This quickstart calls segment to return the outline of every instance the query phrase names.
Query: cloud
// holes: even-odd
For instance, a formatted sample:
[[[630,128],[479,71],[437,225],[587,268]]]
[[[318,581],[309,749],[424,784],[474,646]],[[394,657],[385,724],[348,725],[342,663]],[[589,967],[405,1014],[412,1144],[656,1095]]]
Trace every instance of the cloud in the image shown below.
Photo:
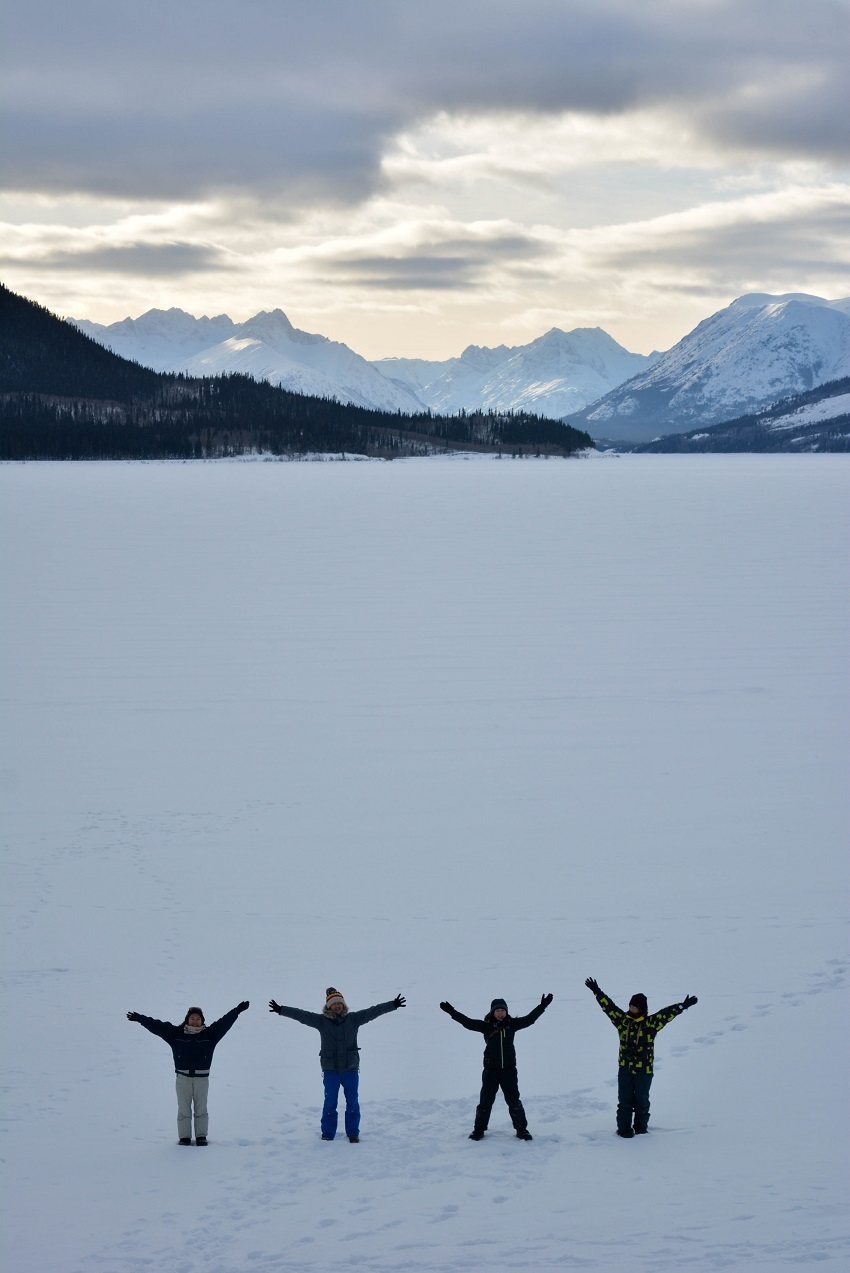
[[[438,115],[476,117],[579,114],[599,119],[638,112],[673,114],[704,143],[731,153],[792,157],[846,155],[847,6],[835,0],[699,0],[684,6],[680,0],[527,0],[401,3],[396,0],[322,0],[312,5],[261,0],[237,8],[223,0],[149,0],[139,7],[96,0],[18,0],[5,19],[4,111],[6,120],[3,166],[8,188],[143,198],[189,199],[236,191],[293,208],[316,202],[357,203],[385,186],[389,175],[381,165],[395,138]]]
[[[369,287],[393,290],[456,290],[481,285],[502,263],[539,257],[545,253],[545,246],[529,235],[518,232],[510,234],[488,233],[458,237],[456,227],[447,227],[451,232],[415,251],[404,251],[398,254],[371,255],[362,251],[347,251],[333,260],[335,273],[344,281],[345,277]]]
[[[31,269],[50,271],[70,271],[116,273],[161,278],[184,276],[203,271],[233,269],[233,260],[225,253],[213,246],[187,242],[138,242],[127,244],[98,246],[80,251],[55,250],[30,257],[28,263]],[[9,266],[16,258],[0,256],[0,265]]]

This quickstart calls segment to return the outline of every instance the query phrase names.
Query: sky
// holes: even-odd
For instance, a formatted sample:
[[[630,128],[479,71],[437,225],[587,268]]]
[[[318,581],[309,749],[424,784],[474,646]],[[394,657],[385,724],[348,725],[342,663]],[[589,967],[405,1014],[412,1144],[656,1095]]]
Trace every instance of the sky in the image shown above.
[[[364,356],[450,357],[469,345],[525,344],[550,328],[602,327],[632,351],[666,349],[709,315],[746,292],[807,292],[833,299],[850,294],[850,0],[427,0],[203,0],[149,0],[132,5],[103,0],[7,0],[0,24],[0,276],[7,285],[63,315],[109,323],[154,307],[245,319],[262,309],[282,308],[297,327],[343,341]]]

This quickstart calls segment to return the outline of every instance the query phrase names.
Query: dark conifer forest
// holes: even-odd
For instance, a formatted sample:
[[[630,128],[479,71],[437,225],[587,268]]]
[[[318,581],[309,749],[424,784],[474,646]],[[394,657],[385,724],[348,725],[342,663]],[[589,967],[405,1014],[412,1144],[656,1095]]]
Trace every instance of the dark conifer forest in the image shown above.
[[[182,459],[215,458],[260,453],[283,457],[350,454],[388,458],[430,454],[443,450],[469,450],[511,455],[567,456],[594,445],[588,434],[563,423],[525,413],[464,413],[454,416],[392,414],[341,404],[331,399],[304,396],[237,374],[204,379],[155,372],[118,356],[49,311],[0,285],[0,460]]]

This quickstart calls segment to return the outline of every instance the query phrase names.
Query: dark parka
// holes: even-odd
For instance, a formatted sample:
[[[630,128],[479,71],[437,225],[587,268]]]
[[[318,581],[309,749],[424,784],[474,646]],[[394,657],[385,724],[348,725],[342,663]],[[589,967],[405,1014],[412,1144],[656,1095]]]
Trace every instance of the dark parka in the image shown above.
[[[485,1045],[483,1061],[485,1068],[499,1069],[516,1068],[517,1063],[514,1042],[515,1033],[530,1026],[536,1022],[545,1010],[546,1005],[540,1003],[525,1016],[515,1019],[508,1014],[501,1023],[496,1022],[491,1010],[483,1019],[471,1019],[459,1012],[447,1003],[444,1009],[453,1019],[467,1029],[481,1033],[485,1036]]]
[[[187,1033],[185,1023],[175,1024],[158,1020],[139,1014],[135,1019],[152,1033],[163,1039],[171,1047],[176,1072],[192,1076],[206,1076],[209,1072],[215,1047],[235,1022],[240,1012],[238,1005],[218,1020],[195,1034]]]
[[[359,1069],[359,1050],[357,1042],[358,1027],[400,1007],[394,1000],[368,1008],[355,1011],[346,1010],[339,1014],[316,1013],[282,1005],[275,1007],[278,1014],[287,1017],[318,1030],[320,1034],[320,1063],[323,1071],[342,1073]]]
[[[632,1073],[652,1075],[653,1069],[655,1037],[662,1028],[685,1010],[683,1004],[677,1003],[644,1017],[634,1017],[623,1011],[601,991],[594,992],[598,1003],[617,1029],[620,1041],[618,1062],[620,1067],[627,1069]]]

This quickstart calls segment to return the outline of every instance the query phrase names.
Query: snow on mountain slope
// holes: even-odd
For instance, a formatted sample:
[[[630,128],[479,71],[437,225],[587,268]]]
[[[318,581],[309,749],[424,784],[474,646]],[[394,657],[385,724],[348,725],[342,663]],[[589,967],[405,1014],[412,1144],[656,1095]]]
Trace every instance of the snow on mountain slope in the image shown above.
[[[225,314],[197,319],[177,307],[167,310],[151,309],[136,319],[128,318],[106,326],[86,320],[70,319],[81,331],[117,354],[158,371],[184,370],[186,361],[197,353],[230,337],[236,329],[236,324]]]
[[[571,423],[588,429],[594,437],[638,441],[721,422],[760,409],[790,395],[850,374],[850,300],[832,302],[806,295],[769,296],[756,293],[742,297],[704,321],[646,371],[638,374],[571,419]]]
[[[388,411],[416,412],[423,408],[409,387],[388,380],[367,361],[344,344],[295,328],[281,309],[261,312],[239,325],[226,316],[196,319],[178,308],[167,311],[152,310],[135,320],[129,319],[105,327],[81,320],[73,320],[80,329],[118,354],[159,370],[210,376],[238,371],[300,393],[335,398],[341,402]]]
[[[383,359],[372,364],[386,375],[409,383],[425,406],[443,415],[478,408],[501,410],[526,410],[555,418],[577,410],[652,363],[658,355],[631,354],[600,328],[576,329],[568,333],[554,328],[525,346],[468,347],[459,358],[431,363],[416,359]]]

